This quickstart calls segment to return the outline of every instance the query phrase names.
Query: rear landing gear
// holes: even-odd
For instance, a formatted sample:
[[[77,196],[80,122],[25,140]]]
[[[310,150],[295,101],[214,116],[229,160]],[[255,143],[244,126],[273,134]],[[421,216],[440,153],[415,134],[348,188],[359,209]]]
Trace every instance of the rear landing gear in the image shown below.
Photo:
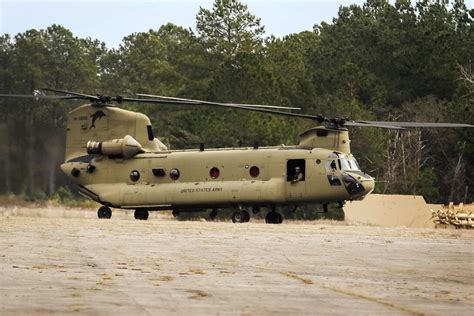
[[[268,224],[281,224],[283,221],[283,219],[282,215],[274,210],[272,210],[267,214],[265,218],[265,222]]]
[[[149,216],[149,214],[148,210],[138,209],[134,211],[134,218],[138,220],[147,220]]]
[[[235,211],[232,215],[232,222],[235,223],[242,223],[249,222],[250,218],[250,214],[247,211],[243,210],[242,211],[238,210],[240,211]]]
[[[110,208],[106,206],[101,206],[98,210],[98,218],[103,218],[110,219],[112,215],[112,212]]]
[[[210,213],[209,212],[209,216],[211,220],[215,220],[218,214],[218,210],[216,209],[212,209]]]

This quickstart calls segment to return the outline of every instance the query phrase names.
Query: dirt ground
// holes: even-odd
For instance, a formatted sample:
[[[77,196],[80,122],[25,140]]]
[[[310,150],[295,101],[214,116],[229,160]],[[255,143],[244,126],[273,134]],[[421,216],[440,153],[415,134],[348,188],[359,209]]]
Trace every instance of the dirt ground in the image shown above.
[[[324,314],[463,315],[472,315],[474,308],[474,231],[374,227],[325,222],[287,222],[281,225],[268,225],[258,222],[235,224],[228,222],[179,222],[154,214],[149,221],[137,221],[129,214],[116,215],[110,220],[97,220],[94,212],[71,210],[28,210],[0,208],[0,315],[37,314],[92,314],[96,315],[199,314],[261,315],[268,314]]]

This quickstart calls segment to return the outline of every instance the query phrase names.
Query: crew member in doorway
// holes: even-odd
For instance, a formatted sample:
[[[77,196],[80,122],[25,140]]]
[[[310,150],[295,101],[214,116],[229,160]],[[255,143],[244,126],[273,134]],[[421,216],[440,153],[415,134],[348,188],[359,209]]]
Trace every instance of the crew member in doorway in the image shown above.
[[[295,168],[294,179],[290,182],[292,183],[296,183],[302,180],[303,178],[303,173],[301,172],[301,168],[298,166],[296,166]]]

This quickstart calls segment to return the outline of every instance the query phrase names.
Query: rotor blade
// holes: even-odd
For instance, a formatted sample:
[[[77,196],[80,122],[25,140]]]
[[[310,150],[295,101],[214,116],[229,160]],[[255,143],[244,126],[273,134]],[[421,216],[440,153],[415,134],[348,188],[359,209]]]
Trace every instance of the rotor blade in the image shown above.
[[[304,118],[314,120],[320,123],[328,122],[328,119],[321,115],[314,115],[295,113],[274,110],[270,109],[249,107],[248,106],[234,105],[222,103],[223,104],[214,103],[210,102],[205,104],[207,105],[223,107],[240,109],[257,112],[264,113],[268,113],[283,116]],[[185,104],[197,104],[189,101],[185,101],[158,99],[144,99],[124,98],[120,98],[124,101],[145,103],[164,104],[170,104],[174,105]]]
[[[73,96],[81,97],[84,99],[95,100],[99,100],[99,98],[100,97],[91,95],[80,93],[67,91],[63,90],[49,88],[45,88],[42,90],[48,91],[60,93],[67,94]]]
[[[293,107],[274,106],[268,105],[243,104],[233,103],[227,103],[213,102],[198,100],[189,99],[173,97],[162,96],[147,94],[137,94],[138,96],[142,96],[152,98],[167,100],[174,100],[181,101],[190,102],[194,104],[209,105],[225,105],[223,104],[238,106],[257,108],[281,109],[290,110],[301,110],[301,108]]]
[[[0,94],[0,97],[7,98],[25,98],[44,99],[76,99],[79,97],[73,96],[67,96],[47,95],[37,95],[17,94]]]
[[[165,100],[155,99],[137,98],[121,97],[117,97],[115,98],[120,99],[120,101],[132,102],[143,103],[153,103],[167,105],[178,105],[197,104],[193,102],[189,102],[174,100]]]
[[[474,127],[474,125],[467,124],[461,123],[445,123],[423,122],[407,122],[385,121],[357,121],[357,123],[367,124],[371,126],[379,125],[396,127],[405,128],[470,128]]]
[[[377,122],[381,124],[376,124],[374,121],[374,124],[368,122],[362,121],[346,121],[343,125],[343,126],[358,127],[374,127],[378,128],[395,129],[403,130],[404,128],[400,126],[390,125],[382,124],[382,122]]]

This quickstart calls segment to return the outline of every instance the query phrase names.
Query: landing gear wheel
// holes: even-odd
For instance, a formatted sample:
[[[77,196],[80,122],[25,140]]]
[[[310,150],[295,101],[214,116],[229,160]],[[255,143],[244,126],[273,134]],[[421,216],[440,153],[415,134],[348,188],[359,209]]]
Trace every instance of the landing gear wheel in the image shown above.
[[[173,210],[172,213],[173,217],[176,218],[178,217],[180,212],[177,210]]]
[[[217,209],[213,209],[209,214],[209,216],[211,220],[215,220],[218,214],[218,210]]]
[[[134,211],[134,218],[138,220],[147,220],[149,216],[149,214],[148,210],[138,209]]]
[[[246,211],[242,211],[244,222],[249,222],[250,220],[250,216],[249,212]]]
[[[245,215],[243,211],[235,211],[232,215],[232,222],[235,223],[241,223],[245,222]]]
[[[106,206],[101,206],[98,210],[98,218],[103,218],[110,219],[112,215],[112,212],[110,208]]]
[[[281,224],[283,221],[282,215],[279,213],[275,211],[271,211],[266,215],[265,222],[268,224]]]

